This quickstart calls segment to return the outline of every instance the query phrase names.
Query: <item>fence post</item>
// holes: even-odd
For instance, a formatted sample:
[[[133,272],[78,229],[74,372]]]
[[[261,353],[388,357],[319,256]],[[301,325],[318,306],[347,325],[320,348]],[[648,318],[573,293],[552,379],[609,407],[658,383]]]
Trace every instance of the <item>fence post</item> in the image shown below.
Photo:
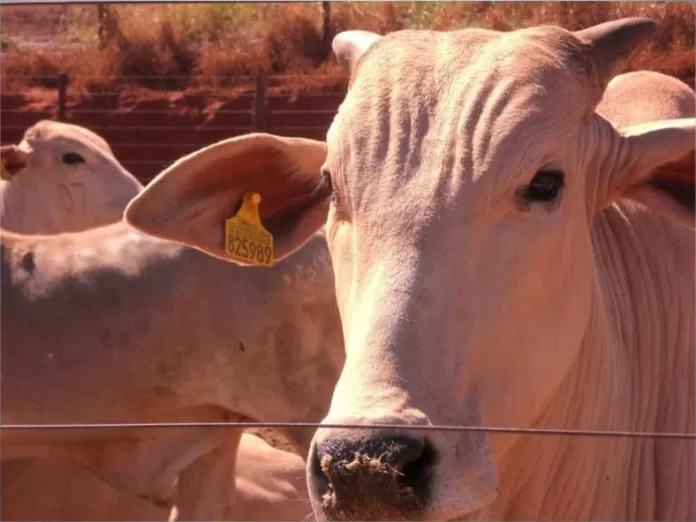
[[[59,75],[58,82],[58,98],[57,117],[58,121],[66,121],[66,103],[67,87],[69,80],[68,75],[64,73]]]
[[[261,73],[256,76],[256,82],[255,97],[252,112],[252,127],[255,132],[262,132],[266,131],[267,124],[266,117],[266,93],[268,81],[266,74]]]
[[[323,29],[323,41],[325,56],[327,59],[331,54],[331,16],[330,1],[322,1]]]
[[[106,40],[106,35],[105,20],[106,16],[105,7],[103,3],[98,3],[97,6],[98,32],[98,49],[103,50],[105,46]]]

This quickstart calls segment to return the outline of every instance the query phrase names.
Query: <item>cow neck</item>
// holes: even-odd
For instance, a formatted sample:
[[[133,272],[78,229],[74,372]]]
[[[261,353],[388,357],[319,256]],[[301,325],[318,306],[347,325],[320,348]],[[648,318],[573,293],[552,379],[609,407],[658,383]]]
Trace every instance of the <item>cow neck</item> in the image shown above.
[[[596,218],[592,231],[596,270],[592,311],[582,346],[561,387],[536,423],[537,428],[566,429],[694,432],[693,338],[693,276],[686,280],[675,280],[675,274],[693,273],[693,237],[685,239],[691,231],[681,230],[646,210],[623,204],[613,206]],[[678,481],[693,481],[693,470],[681,463],[694,461],[694,444],[690,441],[578,436],[539,436],[521,435],[499,464],[501,497],[484,514],[499,519],[668,519],[688,517],[693,510],[693,500],[674,497]]]

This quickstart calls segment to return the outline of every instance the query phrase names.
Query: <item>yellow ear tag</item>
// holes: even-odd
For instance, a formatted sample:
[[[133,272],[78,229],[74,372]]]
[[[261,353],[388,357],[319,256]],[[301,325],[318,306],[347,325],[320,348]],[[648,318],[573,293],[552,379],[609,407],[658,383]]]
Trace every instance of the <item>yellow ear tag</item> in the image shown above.
[[[6,166],[6,160],[2,158],[2,165],[0,177],[3,180],[10,181],[11,179],[11,175],[7,169]]]
[[[227,255],[236,260],[249,264],[270,267],[274,267],[274,252],[273,237],[263,226],[260,220],[258,207],[261,201],[261,196],[254,192],[249,192],[244,195],[241,207],[235,216],[225,221],[225,250]]]

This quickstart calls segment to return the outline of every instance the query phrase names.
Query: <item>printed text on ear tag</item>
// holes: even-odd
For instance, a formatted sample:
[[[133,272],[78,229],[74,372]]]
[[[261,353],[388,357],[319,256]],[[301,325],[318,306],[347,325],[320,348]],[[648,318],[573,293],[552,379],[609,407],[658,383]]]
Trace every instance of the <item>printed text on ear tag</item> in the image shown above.
[[[9,172],[6,167],[6,160],[2,158],[2,165],[0,177],[3,180],[9,181],[11,180],[11,176]]]
[[[225,221],[225,250],[228,256],[238,261],[253,265],[259,265],[269,267],[274,267],[274,254],[273,237],[262,225],[259,214],[259,205],[262,197],[256,192],[249,192],[244,195],[241,207],[235,216]]]

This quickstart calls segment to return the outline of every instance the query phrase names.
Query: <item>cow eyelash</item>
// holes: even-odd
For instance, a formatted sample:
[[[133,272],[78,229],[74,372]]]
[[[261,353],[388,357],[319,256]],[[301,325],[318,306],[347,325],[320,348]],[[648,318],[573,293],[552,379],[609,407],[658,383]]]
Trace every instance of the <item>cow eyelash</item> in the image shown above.
[[[530,183],[518,190],[517,195],[518,204],[521,208],[526,209],[530,203],[549,203],[557,201],[565,185],[565,176],[563,172],[559,171],[538,171]]]
[[[62,163],[70,165],[75,164],[85,163],[84,158],[80,154],[73,152],[69,152],[62,155]]]
[[[324,182],[328,184],[331,190],[331,202],[335,204],[338,200],[338,197],[336,189],[333,183],[332,177],[330,172],[328,168],[323,168],[321,172]]]

